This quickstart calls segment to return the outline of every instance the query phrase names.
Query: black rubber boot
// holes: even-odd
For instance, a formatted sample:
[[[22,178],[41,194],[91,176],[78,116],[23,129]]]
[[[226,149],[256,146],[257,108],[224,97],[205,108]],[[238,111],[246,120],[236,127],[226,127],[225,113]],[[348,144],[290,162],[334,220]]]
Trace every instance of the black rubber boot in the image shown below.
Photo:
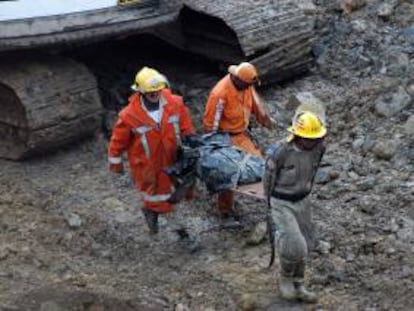
[[[180,230],[176,230],[176,231],[179,236],[179,242],[182,246],[184,248],[191,254],[196,252],[201,249],[201,246],[197,240],[190,236],[186,230],[184,229],[178,229]]]
[[[143,209],[142,209],[149,231],[151,235],[157,234],[159,230],[158,223],[158,213],[147,208]]]

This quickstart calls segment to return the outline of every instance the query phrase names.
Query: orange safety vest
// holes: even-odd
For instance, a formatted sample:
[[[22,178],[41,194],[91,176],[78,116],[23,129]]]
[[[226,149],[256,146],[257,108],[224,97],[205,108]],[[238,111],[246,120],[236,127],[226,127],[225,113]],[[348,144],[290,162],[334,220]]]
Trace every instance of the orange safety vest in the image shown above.
[[[253,143],[246,131],[248,127],[251,114],[255,115],[259,123],[264,124],[269,121],[269,117],[263,112],[259,108],[255,100],[255,91],[253,86],[248,87],[245,91],[238,91],[230,79],[230,75],[227,75],[218,82],[211,92],[207,102],[203,119],[204,128],[208,132],[216,130],[230,133],[233,143],[246,151],[258,155],[262,155],[257,146]]]
[[[150,208],[158,212],[168,212],[172,210],[172,205],[166,202],[173,190],[173,185],[169,176],[163,170],[176,162],[176,150],[181,143],[182,138],[189,134],[195,133],[188,109],[184,104],[181,97],[172,94],[169,89],[163,89],[160,101],[161,119],[160,124],[156,123],[149,115],[141,103],[139,93],[133,94],[129,99],[129,104],[119,114],[119,118],[114,128],[108,149],[109,161],[113,163],[120,163],[123,151],[127,151],[131,172],[144,204],[144,208]]]

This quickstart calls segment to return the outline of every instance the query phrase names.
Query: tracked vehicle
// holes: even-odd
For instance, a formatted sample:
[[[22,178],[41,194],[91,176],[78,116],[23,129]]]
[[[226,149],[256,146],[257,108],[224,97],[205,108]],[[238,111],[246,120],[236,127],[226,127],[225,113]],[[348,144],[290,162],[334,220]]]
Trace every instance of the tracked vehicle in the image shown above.
[[[48,151],[94,133],[100,127],[103,107],[99,96],[97,79],[88,66],[67,56],[66,51],[74,46],[82,48],[96,42],[106,42],[141,34],[154,36],[181,50],[200,55],[224,64],[248,60],[254,63],[268,82],[284,80],[307,70],[312,61],[311,48],[313,37],[313,18],[305,14],[301,6],[308,1],[286,0],[243,0],[210,1],[200,0],[140,0],[66,1],[62,8],[51,0],[38,0],[35,7],[27,7],[28,2],[22,1],[0,2],[0,133],[3,141],[0,145],[0,157],[17,160]]]

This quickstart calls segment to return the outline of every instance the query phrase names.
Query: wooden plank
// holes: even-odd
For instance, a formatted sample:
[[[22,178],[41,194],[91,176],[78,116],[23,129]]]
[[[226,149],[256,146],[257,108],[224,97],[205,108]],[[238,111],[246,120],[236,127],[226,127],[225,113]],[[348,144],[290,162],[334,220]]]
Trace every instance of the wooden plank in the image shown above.
[[[236,189],[235,187],[234,192],[244,195],[262,200],[266,199],[262,181],[258,183],[249,184],[243,185],[239,185]]]

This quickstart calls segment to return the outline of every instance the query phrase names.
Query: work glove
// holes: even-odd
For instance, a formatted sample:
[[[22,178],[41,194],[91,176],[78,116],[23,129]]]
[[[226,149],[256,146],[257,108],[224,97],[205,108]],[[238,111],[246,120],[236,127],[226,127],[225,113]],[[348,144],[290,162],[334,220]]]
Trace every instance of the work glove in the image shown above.
[[[122,163],[114,164],[110,163],[112,164],[109,164],[109,169],[111,172],[119,174],[124,172],[123,164]]]
[[[109,169],[111,173],[110,176],[109,176],[114,186],[118,189],[129,188],[134,186],[134,182],[131,178],[131,174],[125,174],[125,171],[122,163],[118,163],[120,164],[109,164]]]

